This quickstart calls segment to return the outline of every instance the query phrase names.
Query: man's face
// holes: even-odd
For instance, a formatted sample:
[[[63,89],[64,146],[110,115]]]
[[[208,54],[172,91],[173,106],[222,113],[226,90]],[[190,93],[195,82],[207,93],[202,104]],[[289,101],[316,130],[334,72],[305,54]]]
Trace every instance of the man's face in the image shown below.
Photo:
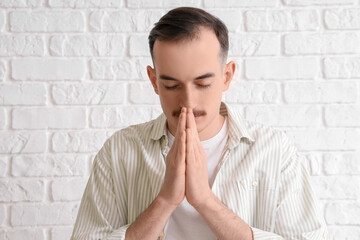
[[[220,45],[214,32],[205,28],[201,28],[199,35],[194,39],[177,42],[161,41],[155,41],[153,50],[155,69],[148,66],[148,74],[154,88],[155,92],[159,95],[162,108],[167,118],[168,128],[173,135],[175,134],[181,108],[183,107],[192,108],[194,113],[198,131],[201,141],[210,138],[216,134],[222,126],[223,120],[219,113],[222,96],[222,92],[227,90],[235,70],[235,64],[231,62],[225,65],[221,63],[220,52]]]

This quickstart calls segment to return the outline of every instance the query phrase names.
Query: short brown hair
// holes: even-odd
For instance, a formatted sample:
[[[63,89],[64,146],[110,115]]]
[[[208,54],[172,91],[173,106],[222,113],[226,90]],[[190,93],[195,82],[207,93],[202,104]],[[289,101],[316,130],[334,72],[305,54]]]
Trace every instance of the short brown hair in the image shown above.
[[[181,8],[176,8],[170,11],[166,14],[156,23],[154,27],[151,31],[148,38],[151,56],[154,62],[153,50],[154,44],[156,40],[163,41],[177,41],[191,39],[189,40],[196,38],[199,32],[199,27],[205,27],[209,29],[213,30],[220,44],[220,56],[225,63],[227,57],[229,46],[228,34],[228,30],[224,23],[220,20],[214,16],[203,10],[198,8],[186,7],[179,7]]]

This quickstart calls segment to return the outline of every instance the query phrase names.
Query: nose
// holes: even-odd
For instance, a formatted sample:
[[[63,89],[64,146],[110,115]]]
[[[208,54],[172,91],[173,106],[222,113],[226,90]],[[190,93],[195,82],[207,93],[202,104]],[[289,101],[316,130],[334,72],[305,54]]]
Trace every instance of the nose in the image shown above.
[[[195,107],[196,97],[194,92],[189,87],[185,87],[183,93],[182,91],[181,102],[181,107],[192,108],[194,108]]]

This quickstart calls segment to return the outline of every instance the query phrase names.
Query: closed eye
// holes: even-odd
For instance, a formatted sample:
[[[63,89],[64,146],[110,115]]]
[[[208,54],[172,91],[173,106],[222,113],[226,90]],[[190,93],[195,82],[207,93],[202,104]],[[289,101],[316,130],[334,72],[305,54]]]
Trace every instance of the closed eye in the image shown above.
[[[176,85],[172,86],[165,86],[164,85],[165,89],[172,90],[177,88],[178,86],[179,85]]]
[[[197,85],[201,88],[209,88],[211,85],[212,84],[200,85],[201,84]]]

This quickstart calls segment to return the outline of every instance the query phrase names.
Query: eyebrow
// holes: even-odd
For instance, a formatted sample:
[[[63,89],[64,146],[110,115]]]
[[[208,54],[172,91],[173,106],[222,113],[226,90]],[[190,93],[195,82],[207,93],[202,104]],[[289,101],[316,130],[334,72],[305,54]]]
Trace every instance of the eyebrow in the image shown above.
[[[201,75],[195,78],[194,80],[199,80],[207,78],[213,77],[216,75],[213,73],[207,73],[202,75]],[[170,76],[164,75],[160,75],[160,79],[174,81],[179,81],[179,80]]]

